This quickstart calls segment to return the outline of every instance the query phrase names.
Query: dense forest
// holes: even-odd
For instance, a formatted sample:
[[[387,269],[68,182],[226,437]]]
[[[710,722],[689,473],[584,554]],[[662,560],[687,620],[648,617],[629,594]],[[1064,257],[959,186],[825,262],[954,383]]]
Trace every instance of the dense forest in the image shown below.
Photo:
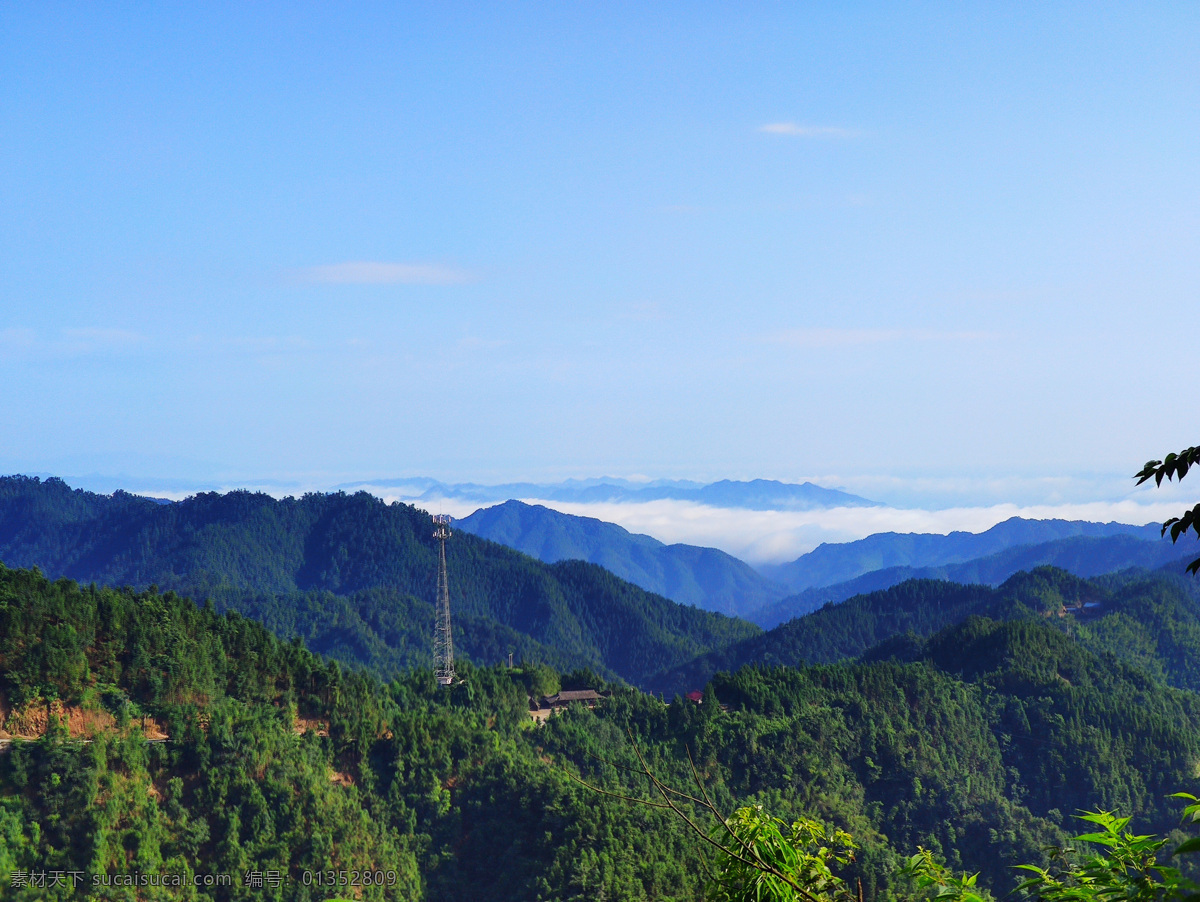
[[[314,494],[279,500],[257,493],[201,494],[171,505],[119,492],[107,497],[70,488],[59,479],[0,477],[0,560],[9,566],[38,567],[47,574],[106,585],[169,589],[261,621],[281,636],[301,636],[311,648],[350,665],[368,666],[381,677],[429,660],[437,552],[428,515],[406,504],[387,504],[368,494]],[[460,532],[447,545],[458,649],[479,663],[497,663],[509,654],[564,669],[588,668],[602,675],[639,684],[653,671],[760,632],[747,622],[672,602],[619,579],[596,565],[570,560],[549,566],[506,547]]]
[[[1168,540],[1148,540],[1137,535],[1119,534],[1108,536],[1076,536],[1035,544],[1015,546],[987,556],[958,563],[916,567],[901,566],[878,569],[841,583],[810,588],[744,614],[746,618],[767,629],[831,604],[862,594],[882,590],[915,579],[998,586],[1016,574],[1043,566],[1054,566],[1082,577],[1093,577],[1128,569],[1144,569],[1183,573],[1192,553],[1182,551]]]
[[[701,899],[711,860],[706,845],[672,812],[626,800],[649,797],[641,761],[670,786],[693,787],[692,765],[720,811],[755,802],[784,819],[806,814],[851,832],[860,848],[844,872],[871,900],[911,894],[898,866],[920,845],[1002,894],[1015,886],[1014,863],[1043,861],[1046,845],[1062,845],[1079,809],[1117,808],[1136,817],[1138,827],[1166,834],[1177,828],[1179,808],[1166,794],[1193,787],[1200,762],[1200,696],[1167,683],[1190,684],[1192,598],[1170,579],[1081,581],[1055,570],[1039,572],[1007,620],[972,615],[921,638],[915,631],[896,633],[855,661],[795,667],[750,667],[712,677],[699,704],[677,698],[669,702],[619,685],[593,710],[575,705],[539,727],[528,716],[528,697],[567,688],[607,688],[595,673],[464,665],[461,684],[438,690],[428,669],[409,670],[387,682],[322,659],[239,615],[168,593],[83,586],[28,570],[0,569],[0,679],[5,731],[17,737],[0,756],[0,870],[9,898],[326,899],[336,894],[371,899]],[[126,887],[113,884],[128,874],[233,875],[232,886]],[[12,874],[76,872],[80,887],[12,886]],[[1174,637],[1154,647],[1144,641],[1151,628]],[[364,885],[331,889],[343,871]],[[1121,606],[1103,616],[1088,606],[1094,600]]]
[[[910,642],[977,614],[1001,620],[1048,614],[1061,629],[1079,625],[1076,634],[1080,641],[1139,665],[1177,686],[1200,691],[1200,633],[1200,593],[1193,578],[1170,572],[1129,571],[1088,580],[1049,566],[1014,575],[999,587],[932,580],[910,580],[888,589],[859,595],[792,620],[759,635],[701,655],[683,665],[667,668],[646,680],[650,690],[671,694],[703,685],[715,672],[735,670],[748,664],[787,665],[829,663],[855,658],[889,640]]]

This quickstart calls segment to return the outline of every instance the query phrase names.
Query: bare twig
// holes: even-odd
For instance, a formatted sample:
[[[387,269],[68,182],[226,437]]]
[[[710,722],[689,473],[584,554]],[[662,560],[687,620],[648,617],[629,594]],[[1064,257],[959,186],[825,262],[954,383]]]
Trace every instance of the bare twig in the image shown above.
[[[642,765],[643,771],[656,787],[671,810],[708,843],[738,861],[764,873],[770,874],[785,882],[810,902],[819,902],[792,879],[764,860],[746,842],[736,835],[726,820],[712,802],[700,781],[689,749],[687,753],[692,765],[693,774],[705,798],[704,802],[696,801],[713,814],[726,832],[730,834],[750,857],[749,859],[722,845],[697,826],[692,819],[672,802],[665,786],[650,770],[630,731],[630,736],[635,754]]]
[[[665,809],[671,806],[661,803],[657,803],[650,800],[626,796],[606,790],[591,784],[562,767],[557,768],[569,778],[590,790],[599,794],[610,796],[619,799],[653,808]]]
[[[761,870],[779,877],[791,886],[801,895],[812,902],[818,901],[791,879],[767,862],[729,826],[728,820],[722,816],[711,799],[703,782],[700,778],[690,748],[685,747],[694,780],[704,798],[704,804],[714,815],[727,833],[742,846],[747,853],[752,856],[756,864],[751,864]]]
[[[618,769],[647,776],[647,772],[644,768],[640,770],[632,767],[614,762],[593,753],[588,753],[588,757]],[[664,789],[672,794],[702,806],[711,808],[711,805],[707,805],[700,799],[662,783]]]

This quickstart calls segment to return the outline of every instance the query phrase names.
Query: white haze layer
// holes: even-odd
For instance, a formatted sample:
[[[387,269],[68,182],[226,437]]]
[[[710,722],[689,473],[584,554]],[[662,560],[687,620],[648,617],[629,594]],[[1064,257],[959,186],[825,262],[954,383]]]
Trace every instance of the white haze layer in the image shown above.
[[[717,548],[753,564],[780,563],[794,559],[824,542],[847,542],[881,532],[918,533],[981,532],[1011,517],[1118,522],[1138,525],[1162,521],[1180,513],[1179,501],[1166,500],[1147,502],[1131,500],[1024,506],[1013,504],[931,510],[878,507],[851,507],[801,511],[761,511],[712,507],[687,501],[666,500],[632,503],[569,503],[531,498],[521,500],[572,515],[595,518],[620,525],[631,532],[649,535],[667,544],[679,543]],[[426,499],[415,502],[420,508],[461,518],[480,508],[478,504],[458,499]],[[380,491],[385,500],[411,501]]]
[[[1147,485],[1123,497],[1035,504],[1003,503],[900,507],[850,507],[797,511],[763,511],[714,507],[688,501],[665,499],[646,502],[575,503],[533,498],[519,499],[568,514],[616,523],[631,532],[648,535],[667,544],[679,543],[718,548],[752,564],[772,564],[793,560],[824,542],[837,543],[851,541],[882,532],[945,534],[954,531],[981,532],[1009,518],[1080,520],[1134,524],[1160,523],[1195,503],[1194,487],[1165,484],[1157,489]],[[400,488],[363,484],[361,488],[388,502],[403,501],[434,514],[442,512],[460,520],[482,507],[494,506],[456,498],[418,498],[419,486]],[[320,485],[305,486],[268,484],[213,485],[207,489],[225,491],[237,488],[262,491],[277,498],[325,489]],[[141,489],[146,495],[179,501],[194,494],[197,488],[171,489],[157,485]]]

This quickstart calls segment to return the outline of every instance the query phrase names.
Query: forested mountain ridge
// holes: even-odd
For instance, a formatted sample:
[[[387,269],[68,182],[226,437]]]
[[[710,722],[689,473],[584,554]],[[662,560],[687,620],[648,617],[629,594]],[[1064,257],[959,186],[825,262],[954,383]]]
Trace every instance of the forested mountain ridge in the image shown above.
[[[1179,786],[1193,783],[1200,760],[1200,739],[1192,726],[1200,715],[1200,697],[1195,692],[1168,688],[1103,651],[1090,650],[1041,616],[1004,622],[973,616],[881,661],[805,668],[747,669],[715,678],[710,686],[724,703],[768,713],[799,716],[821,688],[858,683],[864,690],[842,710],[855,732],[872,738],[852,760],[866,785],[878,780],[882,793],[916,777],[915,797],[929,791],[941,797],[930,806],[931,827],[958,849],[986,840],[961,816],[973,807],[954,798],[958,790],[945,783],[933,790],[912,767],[939,744],[938,735],[959,734],[964,744],[952,754],[968,797],[981,781],[1005,783],[1004,770],[1016,781],[999,791],[1034,817],[1065,825],[1066,814],[1096,808],[1148,813],[1159,832],[1169,832],[1176,824],[1164,799]],[[916,720],[924,722],[901,741],[891,738],[893,704],[886,696],[917,676],[947,683],[935,691],[948,700],[938,703],[904,689],[902,703],[913,704]],[[987,736],[980,736],[964,715],[973,708],[987,725]],[[1002,854],[995,847],[984,871],[999,877]],[[895,843],[910,829],[893,823],[887,833]],[[947,703],[967,686],[973,694],[972,702]]]
[[[856,541],[843,543],[826,543],[788,563],[759,566],[760,572],[798,592],[809,588],[835,585],[875,571],[898,567],[935,567],[987,557],[1017,546],[1038,545],[1076,536],[1095,537],[1130,535],[1152,542],[1161,541],[1159,525],[1131,526],[1127,524],[1056,520],[1035,520],[1013,517],[980,533],[952,532],[948,534],[878,533]]]
[[[864,898],[884,901],[897,891],[896,865],[922,844],[1003,895],[1014,883],[1012,864],[1043,861],[1043,846],[1063,843],[1071,811],[1113,807],[1135,816],[1138,828],[1166,833],[1178,820],[1166,792],[1190,786],[1200,760],[1200,698],[1081,645],[1078,638],[1038,617],[1008,623],[971,618],[882,661],[797,668],[750,668],[713,678],[700,705],[619,689],[593,712],[578,706],[534,730],[527,714],[526,693],[552,688],[552,672],[464,667],[462,685],[439,690],[428,670],[410,672],[385,685],[366,674],[347,673],[235,614],[220,615],[175,595],[90,588],[0,567],[0,691],[7,721],[52,699],[108,718],[109,728],[82,745],[55,721],[40,742],[16,743],[0,756],[0,879],[16,902],[123,894],[121,889],[92,893],[93,880],[140,873],[234,875],[234,887],[147,888],[144,899],[241,900],[246,873],[275,874],[280,882],[263,897],[299,902],[332,894],[313,877],[329,870],[383,872],[380,882],[352,888],[364,900],[702,900],[707,847],[672,814],[621,800],[645,792],[630,738],[664,781],[687,788],[693,759],[720,810],[758,801],[785,819],[807,813],[852,831],[861,848],[846,877],[862,879]],[[22,869],[77,871],[86,884],[79,894],[12,885],[11,874]],[[140,731],[141,714],[165,724],[171,741],[150,745]],[[1030,592],[1071,586],[1042,579]],[[601,795],[574,781],[576,775],[614,795]]]
[[[572,516],[542,506],[512,501],[479,510],[457,522],[457,528],[516,549],[548,563],[572,559],[585,560],[601,566],[621,578],[680,603],[737,616],[780,599],[787,593],[742,561],[717,549],[678,544],[667,545],[649,536],[631,533],[615,524],[588,517]]]
[[[10,566],[37,566],[48,574],[103,584],[169,588],[264,621],[283,635],[297,634],[345,662],[370,665],[383,674],[429,659],[437,559],[428,514],[402,503],[387,504],[367,494],[315,494],[279,500],[255,492],[205,493],[168,506],[119,492],[110,497],[72,490],[58,479],[0,478],[0,560]],[[513,652],[567,669],[586,667],[636,683],[667,661],[680,661],[758,632],[752,624],[668,601],[621,580],[597,566],[577,561],[546,565],[509,548],[460,532],[447,545],[459,648],[487,663]]]
[[[954,563],[922,567],[898,566],[872,571],[843,583],[811,588],[748,612],[744,616],[767,630],[830,603],[835,603],[860,594],[885,589],[911,579],[927,579],[998,586],[1014,574],[1047,565],[1066,570],[1077,576],[1093,577],[1131,568],[1153,569],[1166,568],[1182,573],[1194,553],[1184,553],[1168,540],[1159,540],[1154,526],[1155,539],[1147,539],[1140,534],[1120,533],[1108,536],[1073,536],[1038,544],[1013,546],[985,557]]]
[[[793,666],[839,662],[856,658],[883,644],[886,649],[906,648],[973,615],[1007,620],[1040,615],[1060,629],[1073,631],[1082,645],[1122,658],[1176,686],[1200,691],[1200,636],[1200,594],[1192,580],[1171,574],[1134,571],[1088,580],[1056,568],[1042,567],[1015,575],[998,587],[933,580],[910,580],[884,590],[862,594],[792,620],[755,637],[704,654],[689,663],[665,669],[646,681],[651,690],[672,693],[701,687],[715,672],[736,670],[748,664]]]

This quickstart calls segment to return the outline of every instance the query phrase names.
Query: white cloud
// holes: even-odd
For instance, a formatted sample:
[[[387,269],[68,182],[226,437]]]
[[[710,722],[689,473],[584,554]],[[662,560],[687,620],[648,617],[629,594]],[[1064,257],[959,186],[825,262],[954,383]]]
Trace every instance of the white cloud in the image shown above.
[[[1135,485],[1131,472],[1080,473],[1067,475],[998,474],[924,474],[920,475],[870,474],[804,474],[803,479],[825,486],[838,488],[897,507],[933,510],[947,508],[984,507],[1011,502],[1021,506],[1079,504],[1100,501],[1114,502],[1132,499],[1144,503],[1170,502],[1194,504],[1195,488],[1189,484],[1170,483],[1154,489],[1150,483],[1138,489]],[[789,481],[802,481],[792,476]]]
[[[643,301],[625,305],[613,311],[613,316],[618,319],[645,323],[666,321],[670,318],[662,304],[652,301]]]
[[[277,353],[310,350],[313,345],[311,341],[300,336],[245,336],[222,339],[220,343],[232,349],[256,353]]]
[[[37,357],[52,359],[71,358],[88,355],[119,354],[143,349],[150,346],[151,338],[139,333],[123,329],[86,327],[63,329],[53,338],[43,337],[28,329],[14,328],[0,330],[0,352],[7,352],[15,359]]]
[[[616,523],[633,532],[648,534],[664,542],[716,547],[752,563],[781,562],[791,560],[824,542],[847,542],[882,532],[947,534],[952,531],[980,532],[1012,517],[1120,522],[1138,525],[1164,520],[1179,513],[1178,503],[1165,502],[1143,504],[1133,501],[1023,506],[1002,504],[985,507],[963,507],[936,511],[882,507],[837,508],[809,511],[755,511],[715,508],[689,502],[668,500],[635,504],[570,504],[532,499],[528,501],[571,514],[594,517]]]
[[[63,336],[69,342],[86,344],[91,347],[99,346],[110,347],[127,347],[148,341],[145,335],[126,330],[107,328],[79,328],[63,330]]]
[[[459,339],[456,346],[459,351],[493,350],[510,345],[512,340],[506,339],[491,339],[473,335],[465,335]]]
[[[377,262],[373,261],[351,261],[341,263],[304,268],[294,272],[300,281],[327,284],[408,284],[445,285],[462,284],[472,281],[472,276],[467,272],[438,264]]]
[[[172,343],[171,348],[202,355],[277,357],[283,355],[312,352],[321,348],[308,339],[297,335],[274,336],[217,336],[202,334],[192,334],[180,343]]]
[[[635,503],[571,503],[531,498],[521,500],[577,516],[592,517],[615,523],[632,532],[646,534],[668,544],[679,543],[718,548],[751,563],[778,563],[792,560],[824,542],[848,542],[881,532],[946,534],[956,530],[979,533],[1011,517],[1119,522],[1137,525],[1162,521],[1179,513],[1178,502],[1162,501],[1143,503],[1131,500],[1053,505],[1029,505],[1003,504],[934,510],[862,507],[801,511],[760,511],[718,508],[685,501],[669,500]],[[461,518],[477,510],[481,505],[459,499],[427,499],[415,502],[420,508]],[[377,492],[387,500],[411,501],[415,496],[385,490]]]
[[[712,507],[694,502],[666,499],[647,502],[574,503],[534,498],[520,499],[529,504],[537,504],[568,514],[594,518],[617,524],[634,533],[647,534],[667,544],[679,543],[717,548],[753,564],[790,562],[824,542],[838,543],[852,541],[881,532],[946,534],[953,531],[981,532],[1013,517],[1135,524],[1159,523],[1181,512],[1180,498],[1163,497],[1157,490],[1117,500],[1064,503],[966,505],[942,509],[879,507],[851,507],[798,511],[761,511]],[[373,486],[366,482],[360,487],[390,503],[396,501],[411,503],[426,511],[464,518],[482,507],[494,506],[457,498],[419,498],[428,486],[422,479],[405,486]],[[224,492],[237,487],[263,491],[276,497],[327,490],[324,478],[284,483],[261,482],[215,484],[211,487]],[[139,485],[132,479],[126,489],[178,500],[199,490],[194,485],[176,490],[158,479],[153,486]]]
[[[21,348],[30,346],[34,344],[36,339],[36,335],[32,329],[11,327],[9,328],[0,329],[0,348],[6,347]]]
[[[803,125],[791,122],[779,122],[762,125],[757,131],[770,134],[804,137],[833,138],[839,138],[844,139],[858,136],[857,131],[836,126],[819,126]]]
[[[998,334],[981,331],[942,331],[923,329],[853,329],[807,328],[783,330],[765,335],[763,340],[792,347],[834,347],[902,341],[973,341],[997,338]]]

